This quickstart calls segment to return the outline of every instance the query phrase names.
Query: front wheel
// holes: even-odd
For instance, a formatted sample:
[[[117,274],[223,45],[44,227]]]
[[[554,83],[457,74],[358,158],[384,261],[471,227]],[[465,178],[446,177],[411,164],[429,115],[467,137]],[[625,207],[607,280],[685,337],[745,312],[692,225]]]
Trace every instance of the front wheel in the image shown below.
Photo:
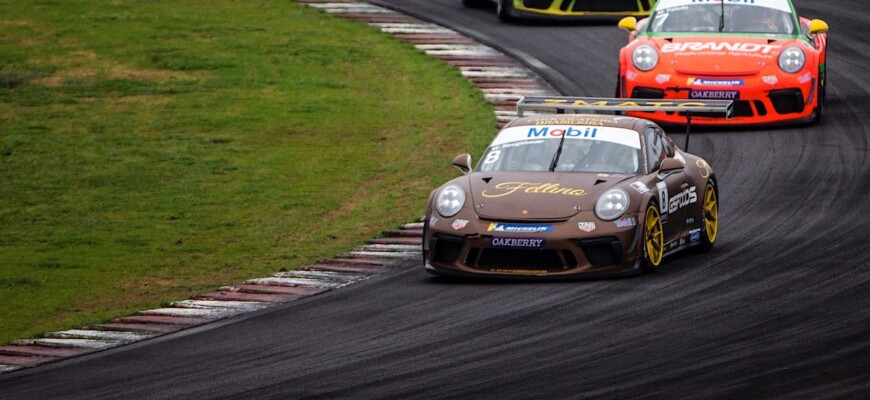
[[[705,190],[703,208],[703,226],[701,230],[701,237],[699,247],[700,251],[707,252],[711,251],[718,235],[719,210],[718,195],[713,181],[707,183]]]
[[[816,97],[816,106],[813,112],[812,117],[812,122],[817,123],[821,121],[823,113],[826,94],[826,87],[824,73],[820,73],[817,86]]]
[[[499,19],[505,22],[514,20],[513,13],[513,0],[498,0],[497,5],[497,15]]]
[[[647,207],[643,224],[643,257],[641,267],[641,271],[646,273],[655,272],[660,265],[662,261],[664,253],[664,237],[661,216],[658,208],[655,203],[650,203]]]

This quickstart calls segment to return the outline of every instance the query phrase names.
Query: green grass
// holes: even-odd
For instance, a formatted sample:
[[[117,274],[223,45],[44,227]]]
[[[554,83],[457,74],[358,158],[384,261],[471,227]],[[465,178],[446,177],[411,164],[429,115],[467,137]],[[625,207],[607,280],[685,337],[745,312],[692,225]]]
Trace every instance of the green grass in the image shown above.
[[[134,1],[0,0],[0,343],[108,319],[284,269],[292,269],[341,252],[424,214],[425,198],[439,183],[456,175],[449,162],[459,152],[479,153],[496,129],[491,107],[456,70],[364,25],[332,17],[289,1]]]

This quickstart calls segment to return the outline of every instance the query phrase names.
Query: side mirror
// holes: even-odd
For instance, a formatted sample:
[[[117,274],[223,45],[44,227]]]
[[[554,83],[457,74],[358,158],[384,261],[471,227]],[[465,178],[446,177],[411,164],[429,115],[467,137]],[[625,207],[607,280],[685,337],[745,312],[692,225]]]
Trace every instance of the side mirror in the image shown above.
[[[681,161],[675,158],[667,158],[662,161],[659,171],[662,173],[668,173],[677,171],[685,168],[685,164]]]
[[[465,153],[455,157],[452,163],[453,166],[458,169],[464,174],[468,174],[471,170],[472,160],[470,154]]]
[[[637,29],[637,19],[634,17],[625,17],[620,20],[618,24],[619,28],[624,29],[630,32],[635,32]]]
[[[814,19],[810,21],[808,34],[811,36],[815,35],[819,33],[826,32],[829,30],[828,24],[824,21],[819,19]]]

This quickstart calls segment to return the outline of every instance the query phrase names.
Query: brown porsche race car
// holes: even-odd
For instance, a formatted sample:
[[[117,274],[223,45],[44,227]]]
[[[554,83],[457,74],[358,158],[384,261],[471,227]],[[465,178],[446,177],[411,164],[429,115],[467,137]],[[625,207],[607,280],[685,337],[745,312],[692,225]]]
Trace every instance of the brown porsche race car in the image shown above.
[[[595,110],[628,111],[658,111],[732,114],[731,101],[656,101],[563,97],[521,99],[518,105],[519,117],[500,130],[473,171],[470,154],[456,156],[452,164],[465,173],[433,191],[429,199],[424,227],[424,258],[427,271],[441,275],[506,277],[530,277],[616,276],[656,270],[666,255],[694,246],[709,252],[716,240],[719,223],[717,179],[710,165],[701,158],[680,150],[659,126],[645,119],[615,115],[562,113]],[[528,110],[560,112],[521,117]]]

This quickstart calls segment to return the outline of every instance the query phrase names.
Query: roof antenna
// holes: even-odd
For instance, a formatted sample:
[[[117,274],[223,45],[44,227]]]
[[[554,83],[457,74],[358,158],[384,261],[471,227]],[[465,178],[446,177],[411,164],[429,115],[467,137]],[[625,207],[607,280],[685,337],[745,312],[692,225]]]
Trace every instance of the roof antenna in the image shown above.
[[[719,32],[721,32],[724,30],[725,26],[724,5],[725,4],[724,0],[720,0],[721,7],[721,11],[719,25]]]

